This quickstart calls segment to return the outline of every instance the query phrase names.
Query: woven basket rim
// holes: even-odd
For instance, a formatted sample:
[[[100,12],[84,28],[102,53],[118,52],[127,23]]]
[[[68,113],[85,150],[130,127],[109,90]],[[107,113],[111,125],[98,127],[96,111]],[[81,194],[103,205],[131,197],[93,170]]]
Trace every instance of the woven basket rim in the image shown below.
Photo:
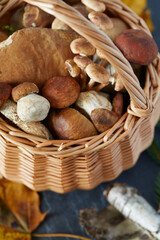
[[[104,147],[108,147],[118,139],[122,139],[125,135],[130,130],[145,117],[149,117],[152,112],[155,105],[159,98],[160,81],[159,76],[160,55],[158,54],[157,58],[152,63],[147,66],[146,73],[146,81],[144,90],[142,90],[139,83],[128,62],[109,38],[90,23],[86,23],[82,15],[61,0],[49,0],[45,1],[41,0],[25,0],[25,2],[35,5],[52,14],[61,20],[62,20],[75,30],[80,31],[77,29],[83,29],[83,33],[80,34],[96,47],[96,48],[105,50],[106,59],[110,62],[121,76],[121,79],[129,93],[131,97],[131,105],[129,106],[127,111],[115,125],[110,129],[96,136],[73,141],[73,140],[47,140],[31,135],[27,134],[20,130],[9,125],[2,119],[0,119],[0,130],[1,134],[4,138],[20,147],[26,148],[29,152],[37,154],[51,154],[55,157],[65,158],[73,155],[87,154],[99,150]],[[145,22],[123,3],[117,0],[100,0],[108,7],[127,23],[131,28],[138,29],[142,29],[149,34],[151,34]],[[17,0],[3,0],[0,4],[1,9],[0,16],[13,7],[22,2]],[[77,22],[76,23],[72,21],[71,16],[74,16]],[[88,31],[88,36],[85,30],[89,28],[93,31]],[[96,37],[96,42],[92,39],[94,34]],[[117,54],[118,60],[115,59],[115,53]],[[87,28],[80,28],[83,24]],[[126,68],[124,73],[124,63]]]

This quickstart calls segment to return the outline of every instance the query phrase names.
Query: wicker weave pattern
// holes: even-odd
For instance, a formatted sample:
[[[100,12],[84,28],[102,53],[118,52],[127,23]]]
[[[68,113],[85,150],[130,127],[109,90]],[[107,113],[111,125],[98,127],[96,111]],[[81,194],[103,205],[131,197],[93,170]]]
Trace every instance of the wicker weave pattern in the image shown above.
[[[24,1],[37,6],[52,14],[66,23],[89,41],[98,49],[102,51],[106,57],[106,60],[112,64],[121,77],[121,79],[131,98],[131,103],[126,114],[124,114],[121,118],[112,128],[97,136],[73,141],[66,141],[58,140],[48,141],[25,133],[9,125],[1,119],[0,122],[0,155],[1,163],[0,170],[5,177],[9,179],[22,182],[29,187],[38,191],[43,190],[50,189],[57,192],[64,193],[76,189],[91,189],[102,182],[114,179],[124,170],[133,166],[136,162],[140,153],[150,145],[152,141],[154,133],[154,127],[160,116],[160,112],[158,110],[160,106],[159,90],[160,82],[159,76],[160,68],[159,54],[154,62],[147,67],[145,87],[142,89],[129,63],[109,38],[101,31],[72,8],[60,0],[49,0],[45,1],[39,0],[26,0]],[[134,29],[142,29],[150,34],[145,22],[121,2],[117,0],[102,0],[111,11],[117,14]],[[1,8],[0,17],[7,11],[22,2],[17,0],[5,0],[1,2]]]

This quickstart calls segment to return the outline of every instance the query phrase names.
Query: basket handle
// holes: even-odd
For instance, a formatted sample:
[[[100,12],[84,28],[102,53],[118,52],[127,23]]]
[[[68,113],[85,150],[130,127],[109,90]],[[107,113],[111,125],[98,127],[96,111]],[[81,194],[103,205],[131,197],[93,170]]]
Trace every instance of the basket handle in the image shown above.
[[[97,27],[78,12],[77,10],[63,2],[62,0],[23,0],[28,3],[36,6],[47,12],[52,15],[53,15],[68,25],[74,30],[89,41],[94,47],[102,52],[106,59],[114,68],[117,72],[124,86],[128,92],[130,96],[131,102],[130,106],[128,110],[129,113],[139,117],[148,117],[151,113],[153,108],[152,103],[146,95],[140,85],[139,81],[133,71],[132,67],[128,61],[123,55],[119,49],[117,48],[109,37]],[[120,8],[121,10],[123,5],[128,11],[127,7],[116,0],[100,0],[107,5],[107,1],[109,4],[116,2],[117,6],[121,4]],[[134,12],[135,17],[139,18]]]

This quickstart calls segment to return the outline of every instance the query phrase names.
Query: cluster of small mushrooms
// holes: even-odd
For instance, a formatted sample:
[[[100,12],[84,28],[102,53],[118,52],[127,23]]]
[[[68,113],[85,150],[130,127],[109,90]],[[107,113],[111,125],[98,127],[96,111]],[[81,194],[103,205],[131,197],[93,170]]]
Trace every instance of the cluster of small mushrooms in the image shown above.
[[[117,73],[111,64],[103,58],[103,54],[94,47],[85,39],[79,35],[63,22],[34,6],[27,4],[23,4],[17,9],[1,19],[1,24],[8,24],[16,30],[9,38],[5,31],[1,25],[0,38],[0,60],[1,64],[0,69],[0,113],[16,125],[25,132],[37,136],[48,139],[66,139],[73,140],[93,136],[105,131],[114,125],[122,115],[124,110],[123,97],[125,90],[123,85]],[[133,30],[121,19],[110,12],[103,3],[92,0],[73,1],[65,1],[73,5],[78,11],[109,36],[130,62],[138,78],[141,72],[141,67],[149,64],[155,59],[158,53],[157,45],[151,37],[141,30]]]

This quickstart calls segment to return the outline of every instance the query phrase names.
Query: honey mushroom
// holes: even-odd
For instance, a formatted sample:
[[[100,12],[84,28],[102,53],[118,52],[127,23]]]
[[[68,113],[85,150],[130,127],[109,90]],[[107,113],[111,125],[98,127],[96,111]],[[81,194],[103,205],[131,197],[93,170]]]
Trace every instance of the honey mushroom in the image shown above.
[[[128,29],[129,27],[124,21],[118,18],[112,18],[108,17],[106,13],[98,12],[92,12],[90,13],[89,13],[88,17],[90,20],[92,22],[108,35],[112,41],[114,41],[118,35]]]
[[[104,12],[106,9],[106,7],[104,3],[94,0],[81,0],[82,3],[88,7],[88,8],[98,12]]]
[[[98,91],[105,87],[108,84],[109,80],[109,76],[108,72],[104,67],[99,65],[99,64],[94,63],[90,58],[90,61],[88,57],[87,59],[86,56],[92,56],[96,53],[96,49],[85,39],[83,38],[79,38],[72,41],[70,46],[73,53],[75,54],[79,54],[81,57],[82,58],[76,56],[74,59],[74,60],[81,69],[86,72],[86,73],[90,78],[90,80],[86,88],[87,90],[92,89],[96,82],[97,83],[101,83],[98,85],[93,89]],[[86,78],[84,81],[85,82]],[[84,59],[83,57],[84,55]]]
[[[17,102],[17,114],[19,118],[23,121],[28,122],[35,122],[44,120],[47,116],[49,112],[50,108],[50,104],[48,101],[48,100],[41,96],[34,93],[38,93],[39,91],[38,87],[33,83],[29,82],[25,82],[21,84],[20,84],[12,89],[12,97],[15,102]]]

